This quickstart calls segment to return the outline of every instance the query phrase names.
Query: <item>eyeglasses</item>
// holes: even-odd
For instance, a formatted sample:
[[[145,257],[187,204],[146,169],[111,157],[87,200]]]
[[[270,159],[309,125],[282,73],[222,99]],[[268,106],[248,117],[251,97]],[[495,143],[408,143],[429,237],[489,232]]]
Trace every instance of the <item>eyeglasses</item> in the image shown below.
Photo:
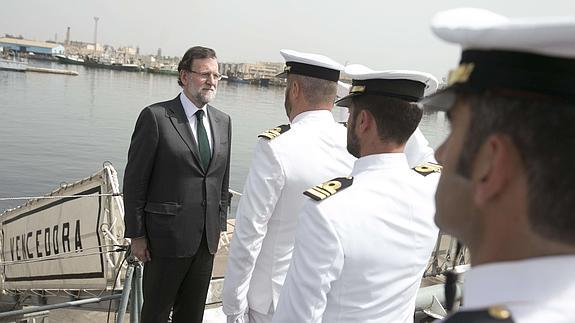
[[[216,80],[221,80],[222,76],[222,75],[218,73],[214,73],[206,72],[202,73],[191,70],[188,70],[192,73],[199,75],[200,78],[204,80],[206,80],[211,77],[212,77]]]

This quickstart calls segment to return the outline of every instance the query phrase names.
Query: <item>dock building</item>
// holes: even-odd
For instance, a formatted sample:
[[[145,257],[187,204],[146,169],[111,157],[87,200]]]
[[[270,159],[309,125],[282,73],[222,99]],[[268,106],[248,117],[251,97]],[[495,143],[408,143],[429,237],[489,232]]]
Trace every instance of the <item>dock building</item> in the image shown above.
[[[1,37],[0,40],[0,46],[6,51],[12,51],[20,53],[33,53],[36,55],[52,56],[64,53],[64,48],[61,44],[49,42],[37,41],[17,38]]]

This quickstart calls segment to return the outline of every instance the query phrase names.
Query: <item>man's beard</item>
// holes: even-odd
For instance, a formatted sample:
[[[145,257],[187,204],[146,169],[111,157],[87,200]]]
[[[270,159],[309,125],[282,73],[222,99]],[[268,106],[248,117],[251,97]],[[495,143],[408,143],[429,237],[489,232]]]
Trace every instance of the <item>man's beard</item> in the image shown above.
[[[206,94],[201,93],[203,92],[199,92],[196,96],[196,100],[198,100],[201,104],[202,106],[210,102],[215,98],[216,93],[215,89],[213,92],[209,92]]]
[[[347,151],[352,155],[357,158],[361,158],[360,154],[361,146],[359,139],[355,134],[354,129],[354,123],[348,123],[347,128]]]

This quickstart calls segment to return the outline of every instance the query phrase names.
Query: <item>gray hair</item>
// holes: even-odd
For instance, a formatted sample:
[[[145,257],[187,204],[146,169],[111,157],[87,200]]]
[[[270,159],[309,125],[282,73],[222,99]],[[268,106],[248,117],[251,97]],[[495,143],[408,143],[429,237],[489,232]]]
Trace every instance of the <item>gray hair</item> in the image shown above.
[[[292,74],[292,80],[297,81],[301,88],[304,97],[309,104],[313,105],[326,104],[326,103],[333,104],[335,100],[337,91],[337,82],[330,81],[313,77],[306,76],[297,74]]]

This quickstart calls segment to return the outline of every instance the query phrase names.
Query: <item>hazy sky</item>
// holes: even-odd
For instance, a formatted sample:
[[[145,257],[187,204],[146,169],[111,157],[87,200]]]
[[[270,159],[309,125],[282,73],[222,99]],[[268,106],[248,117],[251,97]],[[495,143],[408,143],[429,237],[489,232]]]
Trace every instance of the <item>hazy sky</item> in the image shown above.
[[[92,42],[94,33],[94,16],[100,17],[98,28],[98,42],[118,46],[140,46],[140,53],[151,54],[161,48],[164,55],[181,56],[189,46],[202,45],[216,49],[220,61],[230,62],[283,61],[278,51],[283,48],[320,53],[344,63],[360,63],[375,69],[414,69],[430,72],[440,78],[458,62],[459,48],[444,43],[433,36],[429,28],[431,17],[438,11],[459,7],[481,7],[509,16],[560,15],[575,14],[575,0],[484,0],[464,1],[446,0],[426,1],[402,0],[398,1],[370,0],[343,1],[339,0],[207,0],[203,1],[185,0],[59,0],[55,1],[37,0],[0,0],[0,35],[10,33],[38,40],[54,40],[56,33],[59,41],[64,41],[67,26],[71,27],[71,39]]]

